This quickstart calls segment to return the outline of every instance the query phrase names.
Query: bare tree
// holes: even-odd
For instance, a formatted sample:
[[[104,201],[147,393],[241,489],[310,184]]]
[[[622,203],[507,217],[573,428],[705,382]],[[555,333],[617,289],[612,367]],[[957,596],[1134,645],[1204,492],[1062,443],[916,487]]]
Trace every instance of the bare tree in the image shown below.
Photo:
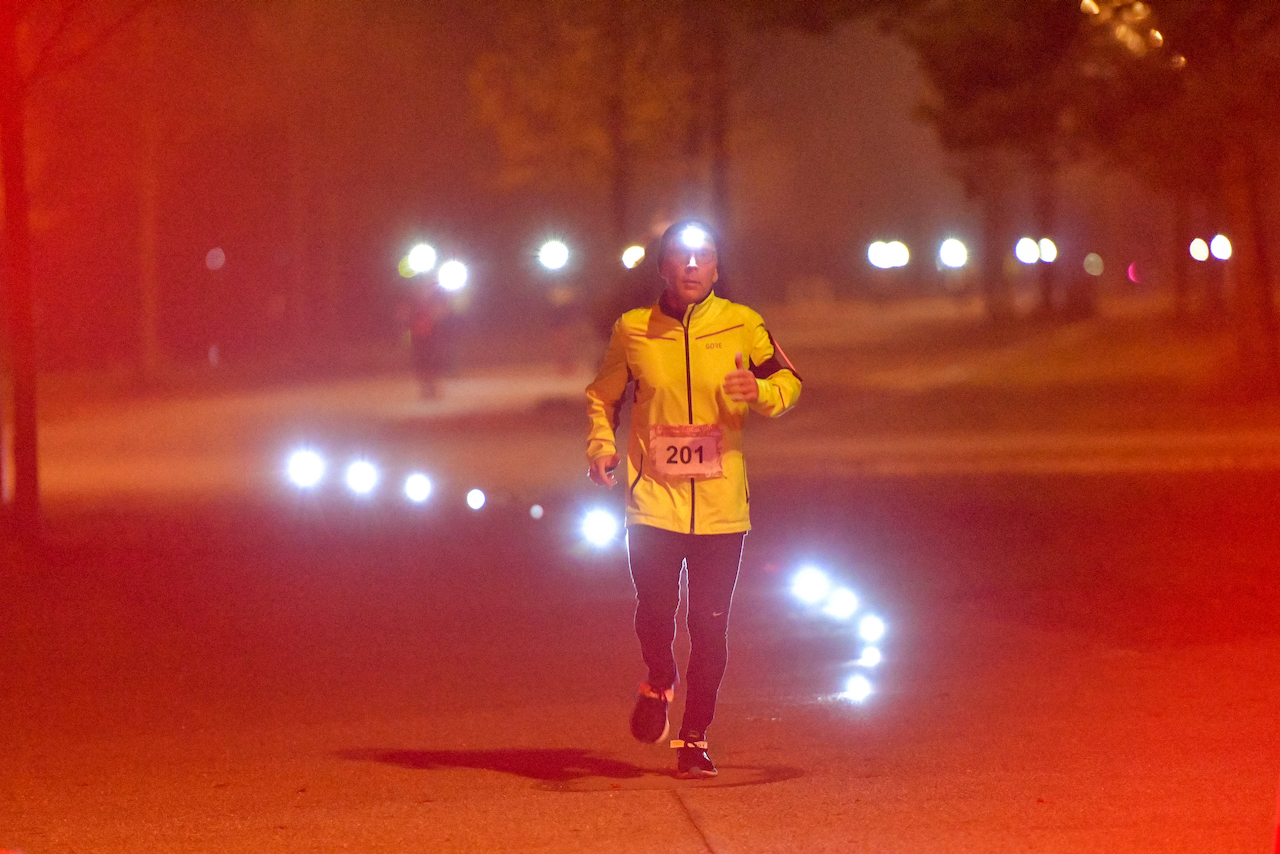
[[[3,167],[5,276],[11,373],[11,405],[14,455],[13,464],[15,490],[11,514],[19,530],[34,534],[39,524],[39,495],[36,372],[31,231],[31,202],[27,181],[27,146],[26,103],[32,87],[74,65],[117,34],[147,6],[145,1],[121,7],[82,0],[12,0],[0,4],[0,163]]]

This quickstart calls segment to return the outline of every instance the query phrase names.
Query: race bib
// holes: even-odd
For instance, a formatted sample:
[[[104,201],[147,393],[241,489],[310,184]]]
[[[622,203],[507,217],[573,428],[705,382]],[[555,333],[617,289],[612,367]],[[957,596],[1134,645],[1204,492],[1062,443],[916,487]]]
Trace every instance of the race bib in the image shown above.
[[[719,425],[650,425],[649,451],[653,465],[657,473],[668,479],[692,478],[702,480],[722,477],[722,432]]]

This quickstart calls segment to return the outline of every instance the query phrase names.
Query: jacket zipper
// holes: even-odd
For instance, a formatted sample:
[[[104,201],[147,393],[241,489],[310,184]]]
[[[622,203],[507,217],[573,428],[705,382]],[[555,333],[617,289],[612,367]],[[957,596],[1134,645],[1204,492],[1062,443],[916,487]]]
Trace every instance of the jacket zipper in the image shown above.
[[[644,454],[641,450],[640,461],[636,476],[631,485],[629,491],[631,498],[634,498],[634,491],[643,474],[644,458]]]
[[[689,326],[693,309],[692,305],[686,313],[683,328],[684,336],[686,371],[686,382],[688,413],[688,420],[690,425],[694,424],[690,355],[689,332]],[[695,533],[696,508],[696,480],[690,477],[690,534]]]

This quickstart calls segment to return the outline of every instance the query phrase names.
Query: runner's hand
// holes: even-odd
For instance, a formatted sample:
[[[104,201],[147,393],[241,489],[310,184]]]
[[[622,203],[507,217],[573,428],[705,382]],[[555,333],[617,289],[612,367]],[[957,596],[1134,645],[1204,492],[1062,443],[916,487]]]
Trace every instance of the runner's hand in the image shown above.
[[[736,369],[726,375],[724,385],[725,392],[733,400],[741,402],[752,402],[758,400],[759,392],[755,376],[749,371],[744,369],[742,353],[736,353],[735,358]]]
[[[596,484],[610,488],[614,487],[616,479],[613,473],[621,459],[619,453],[615,453],[611,456],[602,456],[590,462],[589,477]]]

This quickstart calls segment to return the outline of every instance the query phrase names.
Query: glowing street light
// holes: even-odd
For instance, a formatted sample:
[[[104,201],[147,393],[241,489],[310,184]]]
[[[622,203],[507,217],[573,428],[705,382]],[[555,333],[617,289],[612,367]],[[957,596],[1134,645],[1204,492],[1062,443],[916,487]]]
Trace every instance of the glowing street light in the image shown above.
[[[841,696],[856,703],[863,703],[873,692],[873,688],[869,680],[863,674],[857,674],[850,678],[844,691]]]
[[[909,262],[910,254],[907,246],[900,241],[894,241],[890,242],[876,241],[869,245],[867,255],[869,263],[880,269],[888,269],[906,266]]]
[[[939,251],[939,262],[947,268],[958,269],[965,266],[968,260],[968,250],[963,242],[955,238],[948,238],[942,242]]]
[[[823,609],[823,613],[837,620],[849,620],[857,610],[859,605],[857,597],[852,591],[846,588],[839,588],[830,593]]]
[[[1210,256],[1210,251],[1208,243],[1202,238],[1197,237],[1191,241],[1189,248],[1189,252],[1192,258],[1200,263],[1206,261]]]
[[[1023,237],[1015,244],[1015,257],[1021,262],[1028,265],[1037,263],[1040,259],[1040,248],[1037,241],[1028,237]]]
[[[859,637],[863,640],[869,643],[876,643],[884,637],[886,630],[885,623],[879,617],[873,616],[867,616],[860,621],[858,631]]]
[[[433,486],[431,480],[423,473],[413,473],[405,480],[404,489],[405,496],[414,503],[421,504],[428,500],[432,492]]]
[[[322,480],[326,470],[326,465],[322,457],[315,451],[304,449],[293,452],[287,460],[286,469],[288,479],[296,486],[304,489],[314,487]]]
[[[587,513],[583,520],[581,530],[585,539],[595,547],[604,547],[613,541],[619,529],[619,524],[614,515],[605,510],[597,509]]]
[[[416,275],[427,273],[435,267],[437,259],[436,249],[425,243],[418,243],[411,249],[406,257],[408,268]]]
[[[538,253],[538,259],[541,265],[548,270],[560,270],[566,265],[569,259],[569,250],[565,243],[559,240],[550,240],[543,244]]]
[[[1041,238],[1038,242],[1038,247],[1039,259],[1045,263],[1053,263],[1056,259],[1058,252],[1057,248],[1053,241],[1047,238]]]
[[[1093,252],[1089,252],[1083,260],[1083,267],[1086,273],[1092,276],[1101,276],[1105,269],[1105,265],[1101,256]]]
[[[345,480],[348,488],[358,495],[367,495],[373,491],[379,480],[379,474],[377,468],[370,462],[366,460],[357,460],[347,467]]]
[[[887,269],[892,266],[889,262],[886,254],[887,244],[883,241],[875,241],[868,246],[867,254],[868,262],[873,266],[879,269]]]
[[[1210,241],[1209,245],[1210,251],[1214,258],[1224,261],[1230,259],[1233,251],[1231,241],[1224,235],[1218,234]]]
[[[879,665],[884,658],[879,648],[872,646],[867,646],[862,651],[860,658],[853,663],[862,667],[873,668]]]
[[[633,269],[642,261],[645,256],[645,248],[636,244],[626,248],[622,254],[622,262],[625,268],[629,269]]]
[[[823,571],[815,567],[808,566],[800,569],[792,579],[791,591],[794,596],[806,604],[815,605],[827,598],[831,588],[831,581]]]
[[[454,292],[460,290],[467,285],[468,271],[466,265],[457,260],[450,260],[441,265],[437,274],[440,287],[447,291]]]
[[[471,509],[477,511],[484,507],[486,501],[486,497],[483,491],[477,488],[469,490],[466,496],[466,503]]]

